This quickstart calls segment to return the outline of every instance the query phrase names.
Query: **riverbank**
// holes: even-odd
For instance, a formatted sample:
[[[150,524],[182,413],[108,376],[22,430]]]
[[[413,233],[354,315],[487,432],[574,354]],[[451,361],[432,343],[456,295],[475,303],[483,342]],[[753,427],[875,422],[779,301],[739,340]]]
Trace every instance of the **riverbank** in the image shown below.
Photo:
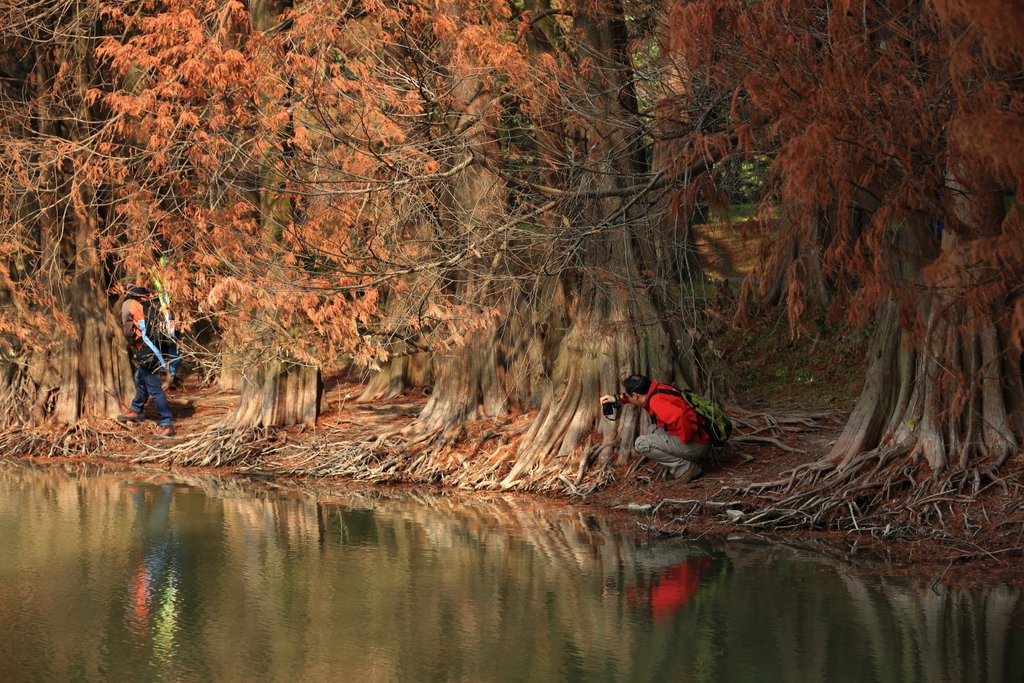
[[[1021,471],[1003,472],[1003,486],[989,486],[971,500],[953,491],[943,503],[954,503],[963,515],[936,518],[915,527],[830,530],[757,525],[753,512],[771,505],[772,496],[758,493],[760,483],[785,481],[796,468],[810,466],[827,453],[846,420],[843,410],[799,409],[794,406],[760,410],[753,399],[737,417],[737,431],[719,461],[696,480],[686,484],[666,479],[660,467],[634,457],[623,467],[609,466],[601,486],[575,490],[568,484],[561,493],[547,492],[537,500],[589,506],[642,534],[700,539],[711,536],[754,536],[815,547],[852,564],[881,561],[886,572],[932,576],[956,584],[1003,582],[1024,585],[1024,571],[1018,562],[1024,551],[1024,504],[1019,502]],[[105,453],[105,460],[132,465],[148,464],[168,468],[204,469],[224,473],[278,477],[310,486],[335,485],[350,479],[385,485],[445,486],[444,480],[426,481],[404,476],[402,463],[382,461],[366,471],[354,472],[323,468],[324,455],[372,441],[375,434],[398,432],[414,420],[427,398],[418,391],[370,405],[354,401],[362,386],[339,377],[326,382],[322,413],[316,429],[261,430],[241,435],[218,427],[237,405],[237,395],[190,384],[170,396],[179,436],[156,442],[151,437],[155,421],[124,426],[112,421],[74,428],[58,436],[37,429],[0,434],[0,452],[27,455],[38,458],[61,457],[88,460]],[[468,425],[466,434],[485,433],[496,425]],[[479,447],[480,440],[468,439],[466,448]],[[514,421],[528,423],[530,415],[519,415]]]

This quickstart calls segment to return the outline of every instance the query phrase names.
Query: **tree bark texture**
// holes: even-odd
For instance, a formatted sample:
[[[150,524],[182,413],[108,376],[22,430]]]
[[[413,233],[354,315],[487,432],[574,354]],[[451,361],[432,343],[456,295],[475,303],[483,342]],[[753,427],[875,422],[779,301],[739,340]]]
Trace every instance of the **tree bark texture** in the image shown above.
[[[964,248],[953,231],[946,228],[942,237],[942,250],[955,265],[956,277],[942,288],[923,291],[917,312],[925,323],[923,340],[909,332],[895,304],[885,304],[875,330],[864,389],[842,434],[827,459],[842,468],[862,453],[877,448],[898,448],[908,453],[912,461],[920,457],[935,475],[949,471],[992,474],[1022,448],[1024,430],[1024,380],[1019,349],[1013,345],[1007,311],[973,308],[955,296],[986,276],[981,266],[959,256]]]
[[[392,358],[370,377],[363,391],[358,398],[358,402],[370,402],[393,399],[408,389],[419,388],[423,391],[433,391],[432,354],[421,351],[412,353],[400,353]]]
[[[0,69],[12,76],[5,84],[0,143],[7,165],[2,187],[5,243],[18,246],[4,257],[5,278],[4,291],[8,330],[28,330],[33,339],[8,339],[0,372],[1,426],[35,425],[49,419],[70,426],[84,418],[117,416],[133,391],[131,369],[119,323],[111,311],[109,293],[113,284],[99,242],[111,242],[109,188],[97,181],[92,164],[96,132],[105,124],[85,101],[86,89],[98,82],[100,70],[92,54],[100,38],[95,33],[98,7],[75,7],[62,16],[60,27],[24,24],[18,36],[0,29],[7,52],[0,54]],[[12,6],[9,11],[31,17],[42,6]]]
[[[586,199],[568,199],[551,219],[549,251],[560,260],[557,273],[538,277],[524,273],[513,286],[498,287],[492,282],[464,278],[460,297],[487,304],[464,345],[437,357],[438,375],[432,395],[415,423],[406,432],[411,449],[409,475],[439,477],[448,482],[487,488],[530,489],[574,488],[588,476],[594,483],[611,477],[610,462],[621,464],[630,457],[633,441],[646,417],[627,409],[617,422],[601,419],[599,396],[620,393],[622,378],[636,371],[679,386],[700,387],[692,339],[678,314],[684,294],[678,283],[692,275],[681,271],[679,258],[665,288],[659,277],[666,250],[679,246],[666,241],[664,205],[648,218],[649,199],[617,196],[616,189],[650,180],[642,132],[626,99],[633,98],[622,15],[594,17],[582,2],[575,7],[574,32],[591,63],[577,102],[582,121],[535,132],[540,152],[566,154],[551,165],[549,185],[594,193]],[[455,180],[449,214],[452,225],[474,226],[483,215],[488,223],[502,223],[502,188],[488,171],[477,169]],[[494,137],[485,120],[470,129],[475,145]],[[535,42],[539,51],[547,48],[556,29],[547,18],[537,24],[548,36]],[[481,419],[488,427],[480,437],[469,437],[465,426]],[[539,410],[530,423],[509,429],[523,411]],[[416,455],[421,445],[434,455],[425,460]],[[470,443],[461,445],[461,454],[452,447],[462,438]],[[504,265],[500,248],[492,263]]]
[[[240,428],[271,427],[302,425],[315,428],[323,391],[323,383],[318,369],[283,361],[275,361],[261,365],[254,374],[244,376],[239,406],[231,418],[232,427]]]
[[[242,371],[244,360],[242,356],[236,353],[223,349],[223,343],[220,358],[219,373],[217,379],[217,387],[220,391],[231,392],[241,392],[244,382]]]

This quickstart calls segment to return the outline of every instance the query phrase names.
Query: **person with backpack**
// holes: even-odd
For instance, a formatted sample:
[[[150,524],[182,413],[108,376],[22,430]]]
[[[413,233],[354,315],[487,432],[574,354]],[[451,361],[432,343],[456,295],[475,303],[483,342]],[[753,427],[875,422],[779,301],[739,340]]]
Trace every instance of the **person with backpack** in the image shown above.
[[[700,476],[710,452],[711,437],[693,406],[684,398],[684,394],[670,385],[659,383],[639,374],[633,374],[623,381],[624,392],[619,398],[609,395],[601,396],[601,404],[632,404],[640,406],[650,414],[652,423],[647,433],[637,437],[634,442],[634,449],[645,457],[662,465],[674,479],[690,482]]]
[[[119,423],[144,422],[144,406],[151,397],[157,413],[158,426],[153,435],[154,439],[174,437],[173,416],[161,383],[161,373],[167,371],[168,365],[161,350],[162,335],[160,331],[162,325],[160,311],[149,290],[145,286],[128,286],[121,312],[122,331],[128,343],[131,358],[136,366],[134,381],[136,392],[128,412],[116,418]]]

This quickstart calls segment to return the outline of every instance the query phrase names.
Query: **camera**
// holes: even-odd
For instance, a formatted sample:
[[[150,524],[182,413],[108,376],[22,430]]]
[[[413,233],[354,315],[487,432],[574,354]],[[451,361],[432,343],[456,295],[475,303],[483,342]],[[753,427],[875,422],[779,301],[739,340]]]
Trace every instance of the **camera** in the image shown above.
[[[608,418],[614,420],[616,412],[623,405],[620,399],[616,398],[615,401],[603,403],[602,406],[603,415]]]

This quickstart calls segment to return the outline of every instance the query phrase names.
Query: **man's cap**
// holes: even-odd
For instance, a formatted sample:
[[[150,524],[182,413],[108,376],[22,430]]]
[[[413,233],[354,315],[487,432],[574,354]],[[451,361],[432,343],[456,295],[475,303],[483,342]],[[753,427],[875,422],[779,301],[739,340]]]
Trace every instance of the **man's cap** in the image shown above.
[[[143,286],[137,285],[129,285],[126,291],[126,298],[141,299],[147,298],[151,296],[151,293],[149,289]]]

